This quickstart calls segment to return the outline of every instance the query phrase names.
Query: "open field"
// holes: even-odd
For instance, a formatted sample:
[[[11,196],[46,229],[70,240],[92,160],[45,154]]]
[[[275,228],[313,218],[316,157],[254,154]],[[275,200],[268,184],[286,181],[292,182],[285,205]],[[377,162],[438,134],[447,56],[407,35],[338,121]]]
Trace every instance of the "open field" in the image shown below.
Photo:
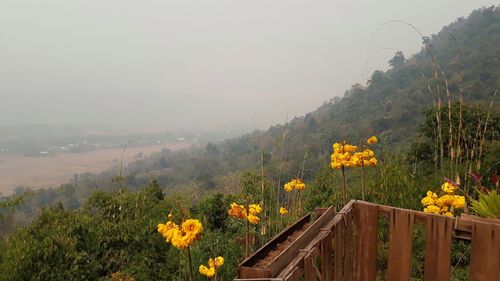
[[[12,154],[0,155],[0,194],[5,195],[9,195],[17,186],[27,186],[35,188],[50,187],[54,187],[72,180],[74,173],[83,173],[88,172],[95,173],[103,171],[119,163],[122,152],[122,148],[112,148],[80,153],[66,153],[44,157],[29,157],[18,154]],[[164,148],[172,150],[176,150],[189,147],[190,143],[174,143],[172,144],[166,144],[135,147],[128,147],[125,152],[124,157],[124,165],[133,160],[136,155],[142,152],[144,157],[152,153],[161,151]]]

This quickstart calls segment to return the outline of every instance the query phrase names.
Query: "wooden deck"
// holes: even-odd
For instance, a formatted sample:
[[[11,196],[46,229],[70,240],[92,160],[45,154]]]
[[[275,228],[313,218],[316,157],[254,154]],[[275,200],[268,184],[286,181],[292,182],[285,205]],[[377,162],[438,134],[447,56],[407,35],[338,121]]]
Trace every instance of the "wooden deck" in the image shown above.
[[[316,281],[376,281],[378,268],[377,259],[377,233],[380,217],[387,217],[389,227],[389,245],[387,257],[387,267],[385,279],[391,281],[409,281],[411,277],[412,250],[414,237],[414,225],[420,224],[425,226],[425,250],[424,273],[423,279],[427,281],[443,281],[450,280],[450,259],[452,239],[471,241],[469,280],[478,281],[500,281],[500,220],[478,218],[474,216],[463,215],[455,218],[428,214],[421,212],[352,200],[336,215],[331,208],[327,210],[291,245],[263,270],[252,268],[252,264],[256,264],[265,250],[273,247],[274,239],[242,263],[239,268],[239,275],[234,281],[291,281],[295,280]],[[276,238],[286,234],[288,228]]]

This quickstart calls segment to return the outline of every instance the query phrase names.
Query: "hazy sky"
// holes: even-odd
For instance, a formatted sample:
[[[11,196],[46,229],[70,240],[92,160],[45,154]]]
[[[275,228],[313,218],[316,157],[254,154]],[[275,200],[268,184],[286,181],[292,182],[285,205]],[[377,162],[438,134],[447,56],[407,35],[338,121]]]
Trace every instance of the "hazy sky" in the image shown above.
[[[351,84],[364,81],[368,46],[374,30],[384,22],[396,19],[412,22],[425,36],[435,33],[458,17],[467,16],[473,9],[498,4],[498,1],[417,0],[327,1],[302,0],[260,1],[217,0],[179,1],[157,0],[0,0],[0,125],[27,123],[74,124],[99,123],[128,123],[133,126],[198,128],[224,126],[262,127],[284,122],[286,116],[303,115],[335,96],[341,96]],[[385,67],[397,48],[408,55],[420,50],[421,41],[414,31],[401,24],[391,24],[379,29],[371,46],[369,70]]]

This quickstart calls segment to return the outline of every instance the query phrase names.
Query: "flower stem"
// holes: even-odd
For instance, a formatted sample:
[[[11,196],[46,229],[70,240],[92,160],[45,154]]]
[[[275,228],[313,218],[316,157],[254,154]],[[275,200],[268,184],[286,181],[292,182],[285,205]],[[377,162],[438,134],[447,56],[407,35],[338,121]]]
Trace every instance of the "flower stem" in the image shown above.
[[[361,185],[362,199],[364,202],[365,198],[365,194],[364,177],[364,163],[362,163],[361,168]],[[364,161],[363,159],[360,161]]]
[[[245,241],[246,239],[245,248],[245,257],[248,258],[249,254],[249,232],[250,228],[248,218],[246,221],[246,237]]]
[[[193,281],[193,276],[192,263],[192,259],[190,249],[188,245],[187,249],[188,257],[188,263],[189,271],[188,269],[189,277],[189,281]]]
[[[342,171],[343,183],[343,187],[342,194],[343,204],[346,204],[347,202],[347,192],[346,177],[345,168],[343,164],[342,166]]]

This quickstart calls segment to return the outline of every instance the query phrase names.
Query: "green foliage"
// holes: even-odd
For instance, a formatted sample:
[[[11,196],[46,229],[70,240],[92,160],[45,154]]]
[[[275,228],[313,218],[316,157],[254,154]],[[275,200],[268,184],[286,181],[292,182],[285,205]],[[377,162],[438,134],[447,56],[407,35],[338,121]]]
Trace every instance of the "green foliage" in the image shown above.
[[[478,200],[471,200],[472,210],[477,214],[482,217],[500,219],[500,194],[493,190],[486,193],[480,192]]]
[[[437,128],[438,126],[436,115],[439,113],[442,133],[442,141],[445,145],[445,156],[450,154],[448,143],[450,142],[450,122],[451,120],[452,137],[457,138],[457,129],[461,127],[460,132],[462,137],[460,143],[462,151],[471,150],[475,147],[479,147],[479,142],[482,138],[484,132],[484,140],[491,141],[500,134],[500,116],[494,113],[488,114],[487,110],[477,106],[461,105],[458,103],[451,104],[451,111],[447,105],[443,107],[439,110],[434,107],[426,111],[425,116],[425,121],[421,124],[420,132],[434,143],[438,142]]]
[[[13,211],[15,208],[23,203],[26,197],[32,195],[31,193],[27,192],[20,195],[11,197],[12,198],[1,199],[0,202],[0,220],[1,222],[4,218],[4,214],[2,212],[6,210],[11,211]]]
[[[174,208],[177,198],[164,198],[157,183],[153,182],[137,193],[121,189],[110,192],[98,191],[91,195],[80,211],[66,211],[62,206],[43,209],[37,218],[30,226],[20,229],[0,242],[0,280],[108,280],[113,272],[119,272],[125,276],[130,276],[138,280],[182,280],[185,273],[183,265],[182,252],[166,243],[156,230],[156,224],[166,221],[166,215]],[[229,280],[233,276],[237,262],[241,257],[241,249],[233,242],[234,232],[226,231],[226,209],[230,198],[218,193],[198,203],[193,203],[192,208],[197,210],[197,215],[205,220],[204,239],[193,248],[195,262],[201,263],[216,255],[223,255],[227,262],[221,272],[222,280]],[[205,280],[199,276],[196,280]]]
[[[205,215],[203,219],[205,228],[215,231],[215,230],[224,231],[228,228],[227,227],[226,220],[228,219],[227,210],[230,203],[221,193],[218,193],[213,195],[206,198],[200,205],[199,209],[201,213]]]
[[[430,169],[436,142],[434,111],[423,112],[433,105],[433,96],[428,93],[427,80],[434,72],[427,49],[414,56],[406,59],[401,52],[391,60],[392,69],[385,72],[375,71],[367,85],[355,84],[340,98],[334,98],[306,116],[295,118],[285,125],[275,125],[265,132],[255,132],[219,143],[180,152],[163,151],[149,158],[132,163],[123,171],[117,168],[98,175],[88,174],[78,175],[74,183],[64,185],[57,189],[41,189],[19,206],[17,199],[0,202],[0,208],[15,206],[28,217],[35,217],[31,224],[18,230],[0,241],[0,280],[109,280],[115,272],[140,280],[183,280],[186,274],[183,253],[167,244],[156,230],[157,224],[166,220],[166,215],[181,206],[203,221],[205,230],[202,238],[192,249],[194,265],[205,263],[208,258],[222,255],[227,260],[220,273],[221,280],[232,280],[243,254],[244,228],[243,221],[227,218],[228,204],[241,198],[214,192],[221,190],[243,191],[253,200],[261,199],[261,143],[263,148],[265,217],[275,220],[266,233],[278,232],[284,221],[276,219],[276,198],[286,199],[281,184],[300,173],[309,186],[304,193],[305,205],[308,210],[333,205],[339,207],[341,175],[327,166],[332,142],[346,139],[359,143],[375,133],[385,147],[375,149],[380,164],[365,171],[367,200],[375,203],[420,210],[420,199],[426,191],[439,188],[443,177]],[[466,20],[460,20],[444,29],[429,41],[438,66],[447,75],[453,102],[462,88],[465,103],[489,100],[492,89],[499,87],[497,77],[500,72],[500,8],[489,8],[476,11]],[[485,157],[494,165],[499,149],[497,138],[500,121],[496,114],[489,119]],[[464,135],[474,135],[486,114],[475,107],[463,106]],[[477,212],[498,217],[498,196],[483,195],[473,206]],[[424,244],[422,230],[417,227],[414,247],[413,276],[421,276]],[[349,198],[360,199],[360,169],[348,169],[347,173]],[[463,270],[469,262],[458,255],[451,258],[456,270],[453,278],[463,281]],[[417,124],[422,123],[421,134],[425,139],[412,146],[410,153],[402,154],[398,149],[414,142],[419,132]],[[439,112],[446,144],[449,125],[446,106]],[[182,196],[164,196],[164,190],[171,192],[176,189],[186,188]],[[456,127],[457,107],[455,103],[452,109],[452,127]],[[453,245],[459,254],[468,251],[465,245]],[[158,179],[149,183],[149,175],[154,172]],[[441,80],[432,87],[444,90]],[[380,237],[386,240],[388,233],[381,232]],[[252,236],[260,230],[252,226]],[[18,195],[30,189],[19,188]],[[470,145],[464,142],[462,147],[467,150]],[[255,242],[261,245],[267,237]],[[206,280],[197,274],[196,280]],[[37,210],[52,205],[56,207]]]
[[[336,190],[331,187],[339,186],[340,180],[340,176],[332,170],[330,166],[325,166],[317,173],[313,182],[306,191],[305,194],[306,201],[305,204],[306,209],[310,211],[317,207],[326,207],[332,205],[336,203],[335,199],[336,193],[341,190]]]

